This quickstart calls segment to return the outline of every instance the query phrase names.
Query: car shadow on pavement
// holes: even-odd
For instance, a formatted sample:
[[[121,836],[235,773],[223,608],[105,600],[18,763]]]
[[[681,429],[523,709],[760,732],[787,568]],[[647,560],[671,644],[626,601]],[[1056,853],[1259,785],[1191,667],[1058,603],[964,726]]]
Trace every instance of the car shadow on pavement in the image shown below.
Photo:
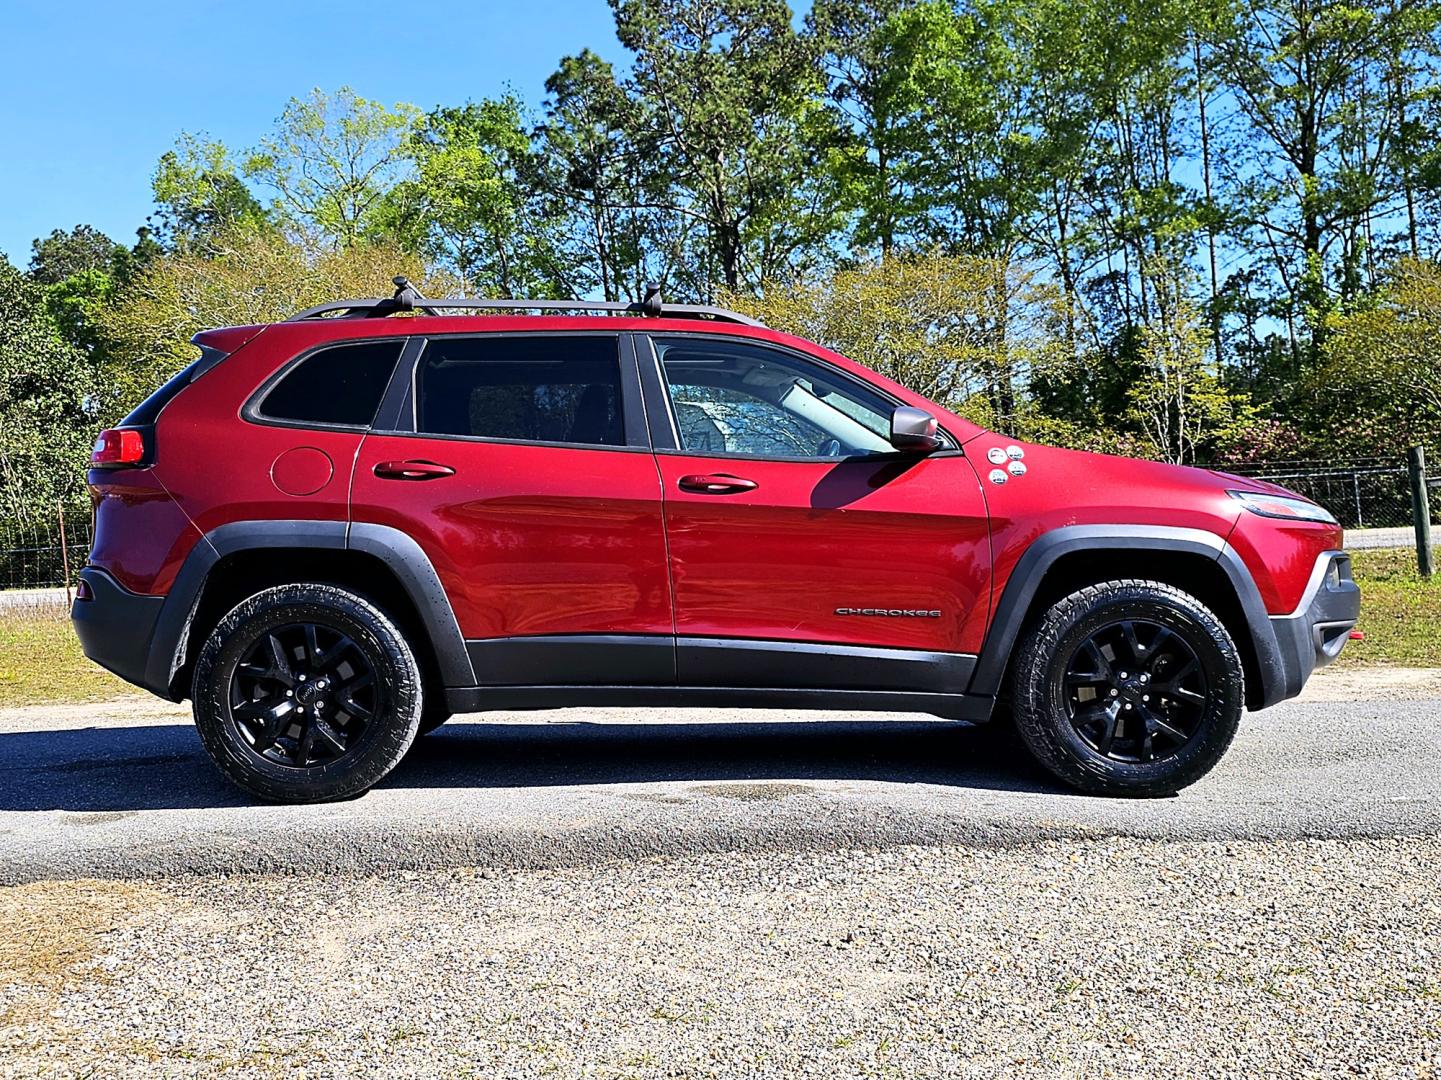
[[[458,719],[418,741],[404,761],[379,785],[380,789],[499,788],[742,780],[862,780],[1041,793],[1061,790],[1039,771],[1003,725],[971,727],[940,722],[852,721],[623,724],[575,722],[527,723],[470,723]],[[224,781],[209,762],[191,725],[177,724],[0,733],[0,811],[119,811],[246,806],[254,801]]]

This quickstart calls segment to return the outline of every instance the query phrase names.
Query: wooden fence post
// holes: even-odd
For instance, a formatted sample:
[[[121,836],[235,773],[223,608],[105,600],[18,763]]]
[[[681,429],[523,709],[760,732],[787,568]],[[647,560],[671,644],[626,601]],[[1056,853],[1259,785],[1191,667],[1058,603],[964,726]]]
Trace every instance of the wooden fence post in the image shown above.
[[[1408,450],[1408,468],[1411,488],[1413,520],[1415,531],[1418,571],[1423,577],[1430,578],[1434,571],[1430,529],[1430,514],[1424,448],[1415,445]]]
[[[65,530],[65,522],[63,510],[63,499],[57,499],[57,510],[60,536],[62,559],[62,567],[66,597],[67,609],[71,604],[72,600],[71,593],[71,579],[68,555],[68,548]]]

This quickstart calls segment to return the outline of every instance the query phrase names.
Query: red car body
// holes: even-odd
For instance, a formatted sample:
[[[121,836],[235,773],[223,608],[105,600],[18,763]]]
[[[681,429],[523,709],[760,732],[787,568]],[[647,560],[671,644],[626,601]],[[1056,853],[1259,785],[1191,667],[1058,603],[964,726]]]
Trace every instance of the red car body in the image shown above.
[[[678,318],[435,315],[417,319],[320,319],[210,331],[194,339],[215,360],[164,404],[145,431],[148,457],[134,467],[91,470],[95,538],[75,619],[91,657],[165,697],[185,698],[194,645],[244,591],[305,573],[329,572],[404,606],[452,707],[635,700],[727,700],[825,705],[865,702],[983,720],[999,692],[1015,636],[1040,606],[1101,569],[1176,582],[1213,606],[1241,644],[1247,667],[1247,704],[1256,708],[1295,694],[1313,667],[1332,658],[1356,616],[1339,526],[1323,521],[1285,521],[1252,514],[1232,492],[1279,493],[1279,488],[1215,472],[1022,443],[983,429],[840,355],[775,330]],[[760,344],[819,362],[899,403],[934,414],[951,447],[940,454],[795,461],[688,453],[645,437],[614,447],[450,438],[405,431],[258,422],[246,403],[310,349],[338,341],[596,333],[615,337],[646,383],[645,339],[681,334]],[[1317,609],[1319,580],[1334,567],[1337,595]],[[695,481],[720,474],[723,498]]]

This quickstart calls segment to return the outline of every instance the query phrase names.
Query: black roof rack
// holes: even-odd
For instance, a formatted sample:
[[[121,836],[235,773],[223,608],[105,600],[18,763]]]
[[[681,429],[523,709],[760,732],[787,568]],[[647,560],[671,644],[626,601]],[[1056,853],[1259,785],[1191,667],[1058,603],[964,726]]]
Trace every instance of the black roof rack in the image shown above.
[[[754,326],[764,326],[760,321],[731,310],[715,306],[662,303],[659,285],[648,285],[645,299],[638,303],[566,300],[439,298],[426,298],[402,275],[392,279],[397,289],[393,297],[333,301],[308,308],[290,317],[287,322],[310,320],[337,313],[334,318],[368,318],[385,317],[398,312],[421,312],[432,315],[451,310],[525,310],[640,315],[645,317],[696,318]]]

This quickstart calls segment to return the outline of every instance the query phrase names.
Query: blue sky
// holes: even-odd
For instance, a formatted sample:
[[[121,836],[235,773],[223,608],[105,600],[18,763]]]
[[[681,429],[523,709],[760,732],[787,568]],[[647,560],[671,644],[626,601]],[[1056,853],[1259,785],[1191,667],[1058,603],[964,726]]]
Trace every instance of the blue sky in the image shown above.
[[[386,102],[408,101],[425,108],[493,95],[510,86],[529,102],[538,102],[559,58],[588,46],[614,62],[622,58],[607,0],[483,0],[455,5],[420,2],[229,0],[107,0],[3,0],[0,30],[0,90],[5,126],[0,165],[0,250],[21,267],[28,263],[32,238],[89,222],[118,241],[129,242],[152,208],[148,182],[156,160],[182,130],[208,133],[238,150],[250,145],[268,130],[288,98],[316,86],[330,90],[348,83],[361,95]]]

